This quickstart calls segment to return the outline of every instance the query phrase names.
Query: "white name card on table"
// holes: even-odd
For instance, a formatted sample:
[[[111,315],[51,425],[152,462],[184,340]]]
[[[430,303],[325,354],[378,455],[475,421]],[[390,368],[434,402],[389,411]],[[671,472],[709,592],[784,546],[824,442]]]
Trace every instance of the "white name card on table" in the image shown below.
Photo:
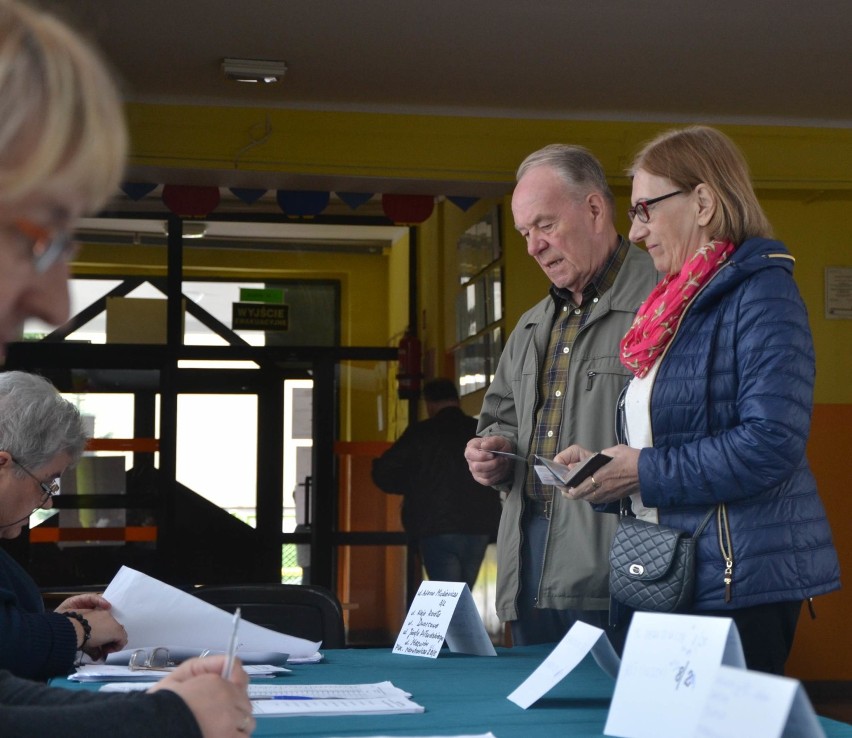
[[[745,664],[738,632],[731,618],[636,612],[629,630],[604,733],[621,738],[679,738],[693,734],[721,664],[745,669]]]
[[[508,696],[509,700],[526,709],[549,691],[578,665],[590,651],[603,670],[615,679],[618,669],[618,657],[603,630],[582,622],[577,621],[536,670],[518,687]]]
[[[825,734],[801,683],[795,679],[729,667],[721,666],[714,681],[711,692],[702,712],[695,735],[699,738],[729,738],[740,735],[752,738],[825,738]]]
[[[433,658],[437,658],[445,639],[451,652],[493,656],[497,655],[478,612],[467,584],[462,582],[423,581],[419,587],[393,649],[393,653]]]

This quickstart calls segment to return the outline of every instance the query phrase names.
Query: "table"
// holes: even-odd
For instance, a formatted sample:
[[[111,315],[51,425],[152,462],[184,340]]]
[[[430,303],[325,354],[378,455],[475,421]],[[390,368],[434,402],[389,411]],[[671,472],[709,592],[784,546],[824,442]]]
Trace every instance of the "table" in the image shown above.
[[[480,734],[490,731],[498,738],[594,738],[602,737],[614,684],[589,657],[539,701],[525,711],[506,698],[544,659],[555,645],[498,648],[498,657],[479,657],[450,653],[445,649],[436,660],[393,654],[390,649],[349,649],[324,651],[325,661],[319,664],[293,666],[293,674],[276,680],[285,683],[371,683],[389,680],[396,686],[412,693],[412,699],[427,710],[421,714],[369,716],[259,718],[254,736],[291,738],[369,736],[419,736]],[[828,738],[852,738],[852,726],[824,718],[819,719]]]

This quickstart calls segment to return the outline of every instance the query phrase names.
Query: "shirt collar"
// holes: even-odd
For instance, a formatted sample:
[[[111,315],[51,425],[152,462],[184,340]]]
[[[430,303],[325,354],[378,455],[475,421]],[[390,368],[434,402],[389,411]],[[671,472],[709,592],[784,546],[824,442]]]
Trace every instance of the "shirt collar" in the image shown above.
[[[629,244],[620,234],[618,240],[618,245],[602,267],[592,278],[582,291],[584,305],[596,297],[601,297],[614,283],[617,275],[627,255]],[[572,295],[570,290],[551,285],[549,292],[556,306],[559,306],[565,302],[572,303]]]

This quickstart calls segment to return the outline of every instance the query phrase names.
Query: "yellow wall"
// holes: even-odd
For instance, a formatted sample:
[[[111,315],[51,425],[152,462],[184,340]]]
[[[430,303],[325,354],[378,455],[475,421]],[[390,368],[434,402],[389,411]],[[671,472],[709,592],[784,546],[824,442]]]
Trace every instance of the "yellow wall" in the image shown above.
[[[229,185],[244,171],[343,177],[380,177],[429,181],[445,180],[457,183],[456,191],[442,194],[478,194],[475,183],[511,184],[516,167],[527,153],[550,142],[568,141],[585,145],[597,153],[615,185],[628,182],[623,172],[641,142],[655,135],[667,123],[641,122],[522,120],[466,117],[402,115],[135,104],[127,105],[132,144],[131,163],[153,167],[186,167],[199,170],[220,170],[217,183]],[[852,158],[852,130],[754,126],[722,126],[743,147],[757,182],[772,189],[804,185],[809,189],[850,190],[852,178],[848,163]],[[269,119],[270,138],[236,158],[251,139],[251,129]]]
[[[503,198],[505,329],[509,332],[522,312],[544,294],[547,284],[513,228],[507,199],[518,163],[532,150],[555,141],[585,144],[600,157],[618,196],[619,228],[625,233],[629,183],[624,173],[640,143],[669,125],[650,122],[511,120],[252,109],[129,105],[134,164],[157,168],[184,167],[208,172],[213,183],[236,185],[245,171],[301,175],[409,180],[406,191],[417,192],[416,182],[444,180],[443,194],[490,195],[465,214],[447,202],[439,203],[433,216],[418,229],[419,313],[428,372],[443,373],[444,357],[454,343],[455,245],[463,230]],[[852,130],[781,127],[722,126],[742,148],[750,164],[758,192],[777,233],[798,259],[795,275],[809,309],[816,349],[818,370],[813,431],[809,453],[831,520],[846,572],[852,567],[852,544],[846,531],[852,516],[848,464],[838,463],[852,446],[852,382],[852,321],[824,319],[823,275],[826,266],[852,266],[848,213],[852,194]],[[323,276],[341,274],[346,296],[346,343],[384,345],[397,339],[407,323],[407,248],[394,246],[384,267],[341,267],[336,257],[321,269]],[[805,678],[852,679],[851,644],[845,624],[852,613],[852,600],[846,591],[823,598],[817,604],[820,620],[802,622],[791,664],[791,674]],[[368,401],[353,405],[348,432],[352,438],[376,437]],[[251,139],[251,127],[268,120],[272,132],[267,142],[235,157]],[[405,421],[404,405],[389,398],[387,438]],[[475,395],[465,401],[469,412],[477,399]],[[214,271],[224,266],[211,260]]]

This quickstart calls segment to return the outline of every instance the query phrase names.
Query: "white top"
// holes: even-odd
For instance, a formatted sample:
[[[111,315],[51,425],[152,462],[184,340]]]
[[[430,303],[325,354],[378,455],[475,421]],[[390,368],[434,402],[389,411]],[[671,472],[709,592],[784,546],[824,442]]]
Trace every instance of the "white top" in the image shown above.
[[[640,449],[652,446],[653,442],[650,415],[650,395],[659,366],[658,360],[644,378],[635,377],[630,381],[625,397],[625,428],[627,444],[632,448]],[[635,493],[630,496],[634,513],[640,519],[653,523],[659,522],[656,508],[645,507],[639,493]]]

